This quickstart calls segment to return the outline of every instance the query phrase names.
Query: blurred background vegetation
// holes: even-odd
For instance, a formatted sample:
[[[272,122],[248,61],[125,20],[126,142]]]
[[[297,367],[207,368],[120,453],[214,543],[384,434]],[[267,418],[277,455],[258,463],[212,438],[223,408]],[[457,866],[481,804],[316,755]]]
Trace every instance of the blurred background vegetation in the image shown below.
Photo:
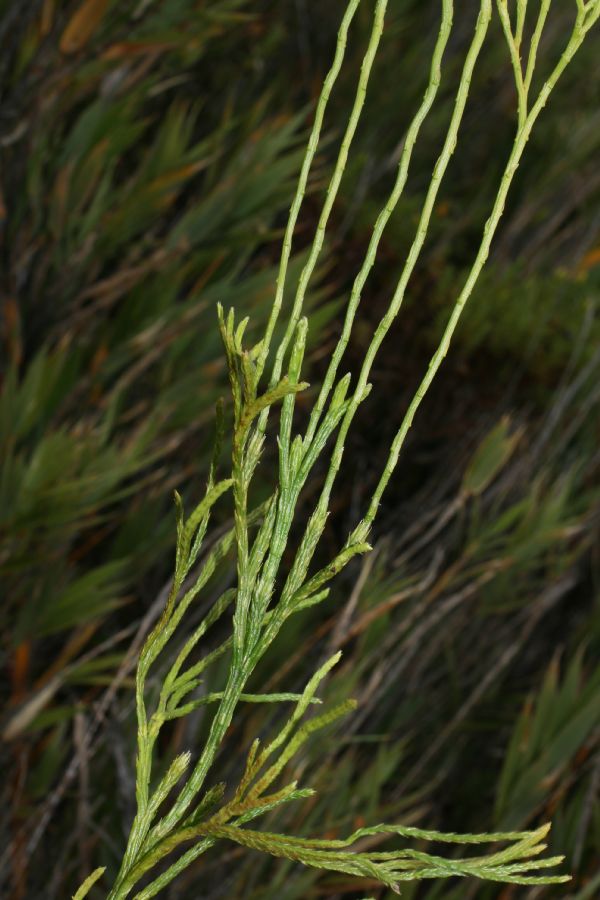
[[[206,479],[214,403],[227,389],[215,314],[216,300],[250,316],[257,332],[269,312],[281,234],[314,104],[332,49],[344,0],[138,0],[0,0],[0,212],[2,332],[0,407],[0,546],[2,691],[2,824],[0,894],[11,898],[65,898],[96,864],[116,869],[132,817],[135,740],[131,687],[136,652],[165,595],[172,566],[175,487],[192,503]],[[552,849],[566,853],[573,886],[539,890],[449,882],[404,889],[406,900],[600,897],[600,594],[599,590],[600,432],[600,58],[597,33],[573,65],[539,124],[518,177],[492,257],[439,379],[418,416],[376,528],[374,553],[343,576],[326,606],[293,619],[255,680],[294,691],[330,647],[343,647],[344,660],[327,685],[329,697],[357,696],[360,709],[334,734],[318,737],[295,766],[296,776],[320,790],[317,798],[279,814],[280,825],[296,834],[340,834],[359,824],[394,819],[447,830],[511,830],[553,818]],[[404,312],[374,372],[375,389],[353,435],[328,539],[336,547],[356,520],[470,260],[511,141],[515,104],[506,54],[497,27],[482,60],[467,113],[462,151],[453,162],[425,253],[412,281]],[[394,0],[350,170],[341,190],[323,264],[311,292],[310,380],[317,382],[335,340],[344,301],[395,168],[407,121],[424,86],[439,0]],[[264,900],[388,896],[385,892],[222,845],[198,861],[165,896]],[[402,204],[390,223],[350,350],[350,369],[361,359],[374,323],[389,297],[413,231],[477,4],[461,3],[443,87]],[[297,273],[319,208],[319,192],[344,119],[370,19],[369,3],[360,12],[296,243],[293,267]],[[241,763],[240,749],[270,725],[265,710],[249,709],[239,718],[215,774],[226,779]],[[164,760],[203,741],[207,718],[200,712],[173,724],[159,750]],[[571,3],[557,0],[544,53],[553,58]]]

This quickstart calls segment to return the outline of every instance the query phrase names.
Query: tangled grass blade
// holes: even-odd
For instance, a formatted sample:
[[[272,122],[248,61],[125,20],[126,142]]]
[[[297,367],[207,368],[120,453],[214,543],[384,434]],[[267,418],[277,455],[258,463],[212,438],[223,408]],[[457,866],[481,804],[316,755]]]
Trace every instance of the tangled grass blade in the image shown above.
[[[358,409],[370,391],[369,377],[380,347],[400,311],[410,279],[426,241],[439,191],[458,145],[475,70],[486,41],[494,9],[492,0],[482,0],[456,91],[454,107],[429,184],[412,243],[388,307],[372,336],[355,384],[337,374],[354,326],[362,291],[374,263],[381,237],[404,189],[421,129],[433,106],[441,80],[443,57],[453,29],[453,0],[444,0],[424,98],[407,130],[394,187],[375,224],[365,258],[353,286],[341,334],[303,434],[294,434],[295,397],[309,386],[301,379],[309,322],[302,315],[307,286],[314,271],[366,98],[369,78],[384,31],[386,0],[374,2],[372,29],[357,84],[356,93],[305,266],[300,273],[282,339],[274,351],[270,380],[263,390],[259,383],[272,353],[271,344],[281,312],[293,236],[320,137],[329,97],[342,65],[350,26],[359,0],[350,0],[339,33],[334,61],[319,100],[285,234],[272,309],[263,339],[246,347],[247,318],[238,323],[234,311],[217,310],[231,387],[232,407],[231,450],[226,479],[215,481],[219,449],[213,459],[205,498],[187,518],[178,499],[178,536],[173,585],[162,618],[142,649],[137,672],[138,757],[136,775],[137,811],[119,874],[108,895],[110,900],[122,900],[169,855],[192,843],[168,868],[135,895],[140,900],[155,896],[202,853],[222,840],[311,867],[374,880],[398,892],[401,881],[453,877],[471,877],[520,885],[562,884],[569,876],[545,871],[562,863],[562,856],[542,857],[549,824],[528,832],[455,834],[394,825],[367,826],[340,840],[309,839],[248,829],[245,824],[277,807],[312,795],[292,782],[274,791],[272,787],[309,737],[355,708],[352,700],[344,701],[311,718],[304,719],[318,688],[339,659],[338,653],[318,669],[303,692],[251,693],[245,687],[288,617],[328,596],[325,585],[358,554],[369,553],[368,536],[415,414],[442,363],[464,309],[483,270],[516,171],[537,120],[562,75],[600,15],[600,0],[578,0],[562,54],[534,96],[533,86],[552,0],[543,0],[531,34],[525,27],[526,1],[510,8],[506,0],[496,2],[515,82],[517,111],[514,139],[475,258],[453,306],[439,344],[391,444],[389,456],[367,509],[342,548],[316,574],[308,574],[326,523],[348,433]],[[240,703],[295,703],[295,710],[263,750],[256,740],[250,750],[242,779],[227,794],[223,788],[205,790],[206,780]],[[158,701],[152,701],[146,687],[149,671],[172,638],[190,605],[230,546],[236,549],[237,583],[221,597],[184,645],[163,681]],[[216,704],[205,746],[192,766],[189,752],[177,757],[156,785],[153,773],[153,748],[166,721],[186,715],[207,702]],[[266,441],[269,412],[281,406],[278,437],[279,465],[268,499],[256,511],[250,508],[250,486]],[[508,844],[481,856],[445,857],[412,848],[370,852],[353,847],[359,840],[376,837],[458,845]],[[328,457],[324,482],[285,576],[283,561],[297,517],[299,497],[317,461]],[[185,584],[196,565],[213,506],[231,496],[235,526],[207,555],[191,588]],[[231,604],[233,608],[232,634],[201,661],[185,668],[190,652]],[[180,703],[199,686],[200,673],[228,653],[228,675],[223,689]],[[74,895],[82,899],[101,873],[98,869]],[[184,782],[161,817],[160,813],[180,782]],[[217,449],[222,445],[222,423],[218,428]]]

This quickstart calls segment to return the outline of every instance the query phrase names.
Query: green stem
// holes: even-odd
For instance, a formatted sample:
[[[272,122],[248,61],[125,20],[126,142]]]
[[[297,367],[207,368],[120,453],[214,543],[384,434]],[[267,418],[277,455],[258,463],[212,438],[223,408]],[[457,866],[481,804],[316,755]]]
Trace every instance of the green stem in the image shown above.
[[[506,166],[492,212],[485,225],[482,240],[474,262],[461,292],[455,304],[437,349],[429,363],[428,369],[411,402],[392,444],[388,460],[372,498],[366,515],[358,530],[359,535],[366,534],[374,520],[381,497],[397,464],[399,454],[412,423],[414,416],[444,359],[465,306],[472,293],[476,283],[488,257],[492,241],[503,213],[508,193],[534,124],[548,100],[560,77],[580,46],[587,30],[582,16],[578,15],[575,27],[564,53],[552,73],[543,86],[538,97],[525,121],[518,130],[510,156]]]
[[[349,28],[361,0],[351,0],[346,10],[339,30],[333,63],[325,79],[317,105],[314,121],[309,138],[287,224],[283,241],[282,252],[276,284],[276,293],[256,367],[258,380],[262,374],[268,355],[273,334],[282,304],[286,277],[292,246],[293,235],[305,192],[310,171],[319,142],[324,116],[332,89],[339,74],[345,53]]]
[[[349,340],[364,286],[374,263],[383,232],[404,191],[414,148],[422,126],[430,111],[438,91],[441,80],[441,66],[444,54],[452,28],[453,12],[453,0],[443,0],[442,18],[435,48],[433,53],[428,84],[421,104],[408,129],[399,163],[396,181],[385,205],[377,219],[369,243],[363,264],[353,284],[341,335],[332,355],[317,401],[311,413],[305,440],[306,445],[312,442],[322,415],[329,395],[333,387],[337,372]]]
[[[319,502],[326,508],[342,460],[345,439],[364,393],[372,366],[380,346],[400,310],[409,280],[422,250],[439,190],[457,142],[457,137],[467,100],[473,72],[489,26],[491,15],[491,0],[482,0],[473,39],[467,53],[455,101],[455,105],[442,150],[434,169],[415,236],[397,286],[387,311],[379,323],[364,359],[352,401],[341,425]]]
[[[387,0],[377,0],[369,43],[362,62],[358,85],[352,109],[327,191],[327,196],[315,232],[308,259],[301,272],[293,306],[285,333],[276,353],[271,380],[272,385],[279,381],[283,365],[284,357],[301,315],[307,287],[322,248],[327,225],[346,166],[348,155],[363,109],[369,79],[372,67],[383,31]],[[266,425],[268,410],[265,410],[258,426],[263,432]]]

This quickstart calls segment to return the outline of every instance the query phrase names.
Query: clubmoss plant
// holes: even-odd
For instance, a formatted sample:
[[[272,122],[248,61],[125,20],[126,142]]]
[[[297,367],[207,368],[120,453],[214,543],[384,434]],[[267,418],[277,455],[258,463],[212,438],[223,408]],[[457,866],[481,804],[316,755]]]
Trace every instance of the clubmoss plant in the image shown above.
[[[153,898],[185,868],[218,841],[227,841],[317,868],[372,879],[398,892],[403,881],[459,876],[526,885],[564,882],[569,876],[544,874],[563,857],[540,858],[549,824],[528,832],[456,835],[391,824],[361,828],[343,840],[308,839],[257,830],[248,823],[278,806],[308,797],[312,790],[279,781],[287,765],[311,734],[353,709],[351,699],[310,718],[304,717],[322,681],[340,657],[337,653],[315,673],[301,694],[249,694],[246,689],[250,677],[289,617],[326,599],[330,582],[355,556],[369,552],[368,538],[382,497],[415,414],[443,360],[462,313],[486,261],[517,168],[534,125],[560,77],[600,15],[600,0],[572,0],[572,26],[559,60],[536,89],[538,56],[552,0],[497,0],[496,8],[508,48],[517,92],[517,120],[514,142],[471,269],[452,309],[444,333],[390,447],[389,456],[365,513],[336,555],[324,567],[310,574],[311,564],[323,534],[348,432],[358,409],[370,392],[369,376],[379,348],[399,312],[411,276],[424,245],[438,194],[457,144],[472,79],[494,12],[492,0],[482,0],[456,91],[454,108],[429,184],[414,237],[389,306],[375,330],[355,383],[338,372],[384,229],[403,192],[420,130],[434,103],[441,82],[442,64],[453,26],[454,0],[441,0],[440,24],[424,98],[405,134],[395,184],[376,221],[364,261],[353,284],[341,333],[303,434],[294,429],[295,397],[308,387],[301,377],[308,325],[302,314],[305,294],[316,265],[364,103],[371,71],[383,32],[387,0],[375,1],[372,29],[353,104],[307,260],[299,278],[282,339],[273,351],[272,343],[282,309],[293,236],[319,141],[330,93],[341,70],[348,34],[360,0],[350,0],[340,27],[333,64],[324,82],[287,224],[272,311],[263,339],[251,347],[244,344],[247,319],[237,323],[234,311],[217,310],[231,384],[233,419],[228,477],[216,478],[225,421],[222,407],[218,410],[215,452],[203,501],[186,517],[178,494],[175,572],[167,605],[139,655],[136,684],[138,743],[136,782],[137,810],[121,867],[108,896],[110,900]],[[207,778],[240,702],[293,704],[292,714],[269,743],[249,746],[244,772],[236,786],[207,785]],[[147,680],[197,595],[208,583],[220,560],[234,549],[237,562],[237,586],[224,592],[185,642],[166,671],[156,701],[148,700]],[[199,755],[180,754],[157,783],[153,775],[153,750],[162,727],[170,720],[184,716],[204,704],[215,704],[207,740]],[[270,497],[257,508],[250,508],[249,491],[267,436],[269,412],[280,406],[277,442],[279,466]],[[322,487],[289,567],[283,565],[300,496],[318,459],[330,459]],[[449,858],[402,846],[403,840],[469,845],[506,843],[484,855]],[[234,525],[200,560],[213,505],[226,496],[231,498]],[[231,609],[232,633],[212,651],[192,663],[193,652],[210,627]],[[207,668],[221,656],[228,655],[228,677],[223,691],[196,698],[195,693]],[[394,837],[394,848],[387,851],[353,850],[356,841]],[[97,869],[74,895],[81,900],[104,873]]]

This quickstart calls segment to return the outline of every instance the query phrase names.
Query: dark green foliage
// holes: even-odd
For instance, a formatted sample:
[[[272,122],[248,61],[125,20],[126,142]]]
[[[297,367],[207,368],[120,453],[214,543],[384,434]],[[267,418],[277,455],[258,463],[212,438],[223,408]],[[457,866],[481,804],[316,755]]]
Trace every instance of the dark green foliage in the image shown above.
[[[66,897],[93,865],[117,866],[129,825],[134,729],[126,651],[169,576],[173,544],[172,489],[183,487],[192,507],[208,474],[214,403],[227,386],[214,305],[234,306],[258,327],[270,310],[282,216],[289,204],[314,92],[330,54],[342,4],[331,3],[315,22],[306,3],[171,2],[138,4],[138,18],[127,5],[88,3],[87,19],[73,19],[83,3],[5,3],[0,28],[12,37],[0,63],[3,363],[0,409],[0,507],[6,769],[3,804],[7,825],[3,877],[18,897]],[[592,900],[600,892],[598,794],[600,778],[597,569],[599,229],[598,35],[577,60],[541,123],[521,169],[491,261],[465,316],[444,378],[425,407],[377,529],[376,558],[357,564],[320,613],[309,609],[291,622],[255,679],[261,691],[302,690],[310,664],[341,643],[345,660],[326,686],[331,704],[356,695],[360,708],[331,739],[313,737],[290,769],[290,779],[309,767],[317,797],[266,815],[261,829],[337,837],[386,819],[458,830],[526,828],[553,817],[552,851],[567,853],[567,868],[577,875],[569,897]],[[478,74],[483,95],[468,111],[470,142],[453,164],[424,257],[410,284],[406,318],[375,374],[394,400],[366,409],[345,470],[348,498],[368,497],[371,481],[446,314],[448,299],[469,262],[510,137],[513,99],[499,39]],[[321,300],[347,290],[389,181],[404,122],[422,94],[437,4],[404,1],[393,4],[387,44],[375,69],[370,112],[356,139],[360,151],[343,185],[331,237],[336,271],[348,271],[346,284],[322,278]],[[354,896],[345,880],[233,848],[191,868],[171,895],[265,899]],[[351,348],[358,362],[394,283],[434,153],[433,137],[450,108],[442,103],[425,135],[431,142],[385,237],[364,327]],[[219,765],[231,782],[268,713],[249,704]],[[529,896],[524,889],[462,884],[403,890],[403,896],[448,900]],[[172,723],[159,750],[165,761],[207,737],[201,711],[188,723]],[[78,769],[46,823],[47,801],[74,758]],[[312,364],[317,379],[329,344],[312,327]],[[344,497],[326,533],[334,547],[345,532]],[[206,692],[221,690],[225,674],[217,662]],[[351,78],[333,104],[343,119]],[[232,576],[225,565],[218,575],[226,591]],[[565,897],[562,887],[534,895]],[[91,751],[82,736],[95,727]]]

